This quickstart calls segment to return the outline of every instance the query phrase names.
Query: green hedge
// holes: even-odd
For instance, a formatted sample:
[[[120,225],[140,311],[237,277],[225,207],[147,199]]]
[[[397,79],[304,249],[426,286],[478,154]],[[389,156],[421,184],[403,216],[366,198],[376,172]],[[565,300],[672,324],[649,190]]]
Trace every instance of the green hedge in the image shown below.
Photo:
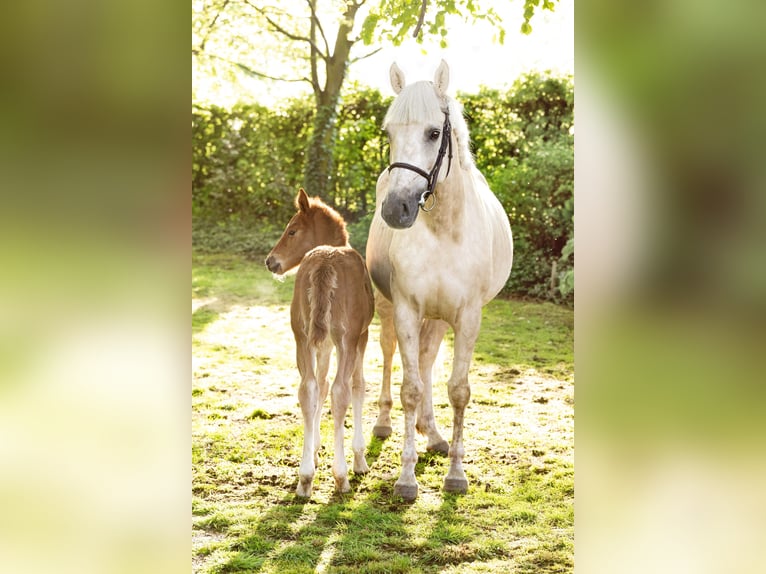
[[[505,207],[514,232],[514,268],[505,290],[509,294],[561,301],[572,301],[574,256],[563,248],[573,240],[573,86],[570,78],[538,74],[523,75],[508,91],[482,89],[476,94],[459,94],[471,132],[476,163]],[[277,110],[257,105],[239,105],[229,110],[214,106],[194,106],[192,117],[193,149],[193,243],[196,250],[244,252],[258,259],[267,253],[294,212],[293,199],[302,180],[304,156],[313,114],[311,102],[305,98],[285,101]],[[388,164],[388,142],[380,127],[391,100],[375,90],[354,87],[344,97],[339,111],[334,150],[336,171],[327,200],[348,220],[352,244],[363,253],[374,206],[377,176]],[[556,279],[552,288],[552,273]]]

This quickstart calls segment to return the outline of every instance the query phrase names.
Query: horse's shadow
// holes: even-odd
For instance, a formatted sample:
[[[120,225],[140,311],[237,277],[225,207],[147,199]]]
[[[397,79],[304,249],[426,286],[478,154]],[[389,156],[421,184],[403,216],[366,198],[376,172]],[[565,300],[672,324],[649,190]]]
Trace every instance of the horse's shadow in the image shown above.
[[[325,504],[294,495],[298,479],[290,483],[291,493],[285,495],[255,523],[251,534],[237,541],[230,549],[237,551],[223,566],[224,570],[246,569],[251,572],[260,572],[275,564],[298,563],[307,568],[316,569],[322,566],[347,564],[353,554],[353,548],[364,547],[373,548],[380,543],[381,537],[391,536],[400,539],[408,533],[403,515],[418,501],[407,502],[394,494],[394,482],[390,477],[370,479],[369,475],[358,475],[350,473],[351,492],[345,494],[334,492]],[[435,514],[436,520],[430,536],[420,551],[427,552],[441,543],[440,533],[455,524],[457,500],[462,495],[442,493],[442,503]],[[444,467],[446,456],[440,453],[427,452],[421,453],[415,468],[416,475],[421,475],[430,467]],[[369,466],[373,468],[381,457],[387,439],[372,437],[368,443],[365,454]],[[366,526],[382,513],[386,513],[385,533]],[[306,520],[308,514],[315,515]]]
[[[237,541],[229,548],[235,552],[222,567],[224,571],[244,569],[251,572],[262,572],[269,561],[282,562],[296,560],[313,568],[318,567],[328,540],[318,545],[317,533],[329,529],[336,530],[339,524],[352,522],[359,513],[369,512],[373,505],[368,501],[370,492],[384,489],[385,484],[368,485],[362,490],[366,475],[349,474],[350,493],[333,493],[326,504],[322,505],[314,518],[307,521],[295,532],[293,525],[300,522],[311,507],[321,504],[311,499],[298,496],[295,492],[298,482],[297,476],[289,485],[290,492],[284,495],[264,514],[255,523],[251,533]],[[371,468],[378,460],[382,453],[384,441],[373,436],[368,444],[365,455],[368,464]],[[354,500],[367,493],[365,502],[349,514],[346,510],[346,503]],[[290,541],[279,549],[280,541]],[[342,544],[344,536],[335,541]]]

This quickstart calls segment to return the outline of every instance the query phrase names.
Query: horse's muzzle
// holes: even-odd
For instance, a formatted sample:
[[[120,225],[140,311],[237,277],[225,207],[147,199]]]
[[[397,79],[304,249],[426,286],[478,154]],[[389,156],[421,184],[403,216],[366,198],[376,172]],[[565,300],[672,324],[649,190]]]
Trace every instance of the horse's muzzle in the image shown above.
[[[265,262],[268,269],[273,273],[277,274],[281,274],[281,263],[277,261],[273,255],[269,255]]]
[[[419,209],[418,201],[416,196],[411,199],[405,199],[393,197],[390,194],[383,202],[381,208],[381,216],[388,226],[395,229],[406,229],[411,227],[414,223],[418,215]]]

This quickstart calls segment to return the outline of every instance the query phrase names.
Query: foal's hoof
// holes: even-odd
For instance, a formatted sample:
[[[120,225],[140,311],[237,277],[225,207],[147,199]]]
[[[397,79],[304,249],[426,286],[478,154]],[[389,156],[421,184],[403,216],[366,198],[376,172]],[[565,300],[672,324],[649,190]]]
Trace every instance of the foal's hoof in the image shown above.
[[[449,454],[449,443],[445,440],[436,443],[432,445],[427,446],[426,450],[429,452],[433,452],[442,454],[447,455]]]
[[[374,436],[380,439],[385,439],[391,436],[392,432],[392,427],[388,426],[381,426],[375,425],[372,432]]]
[[[418,490],[418,485],[406,485],[394,484],[394,495],[401,497],[404,501],[408,502],[412,502],[417,498]]]
[[[445,478],[444,485],[444,489],[446,492],[464,494],[467,492],[468,485],[468,481],[463,478]]]

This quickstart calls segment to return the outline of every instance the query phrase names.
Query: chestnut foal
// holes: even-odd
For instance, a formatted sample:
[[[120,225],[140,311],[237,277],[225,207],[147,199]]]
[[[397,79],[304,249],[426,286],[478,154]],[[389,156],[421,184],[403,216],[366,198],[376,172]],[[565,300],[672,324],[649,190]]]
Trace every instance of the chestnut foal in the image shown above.
[[[362,429],[362,409],[365,391],[363,372],[363,358],[368,338],[368,328],[374,313],[373,292],[364,259],[349,244],[345,223],[341,216],[317,197],[309,198],[301,188],[296,198],[297,212],[289,222],[282,236],[266,260],[266,266],[274,273],[280,275],[298,266],[291,309],[291,324],[297,346],[297,363],[301,378],[298,396],[304,420],[304,442],[296,495],[310,497],[320,446],[320,416],[329,388],[328,371],[333,345],[337,352],[337,373],[332,385],[331,408],[334,424],[334,460],[332,468],[337,492],[350,491],[343,437],[345,415],[350,401],[353,408],[354,430],[352,445],[354,456],[353,471],[359,475],[369,470],[364,454],[365,444]]]

